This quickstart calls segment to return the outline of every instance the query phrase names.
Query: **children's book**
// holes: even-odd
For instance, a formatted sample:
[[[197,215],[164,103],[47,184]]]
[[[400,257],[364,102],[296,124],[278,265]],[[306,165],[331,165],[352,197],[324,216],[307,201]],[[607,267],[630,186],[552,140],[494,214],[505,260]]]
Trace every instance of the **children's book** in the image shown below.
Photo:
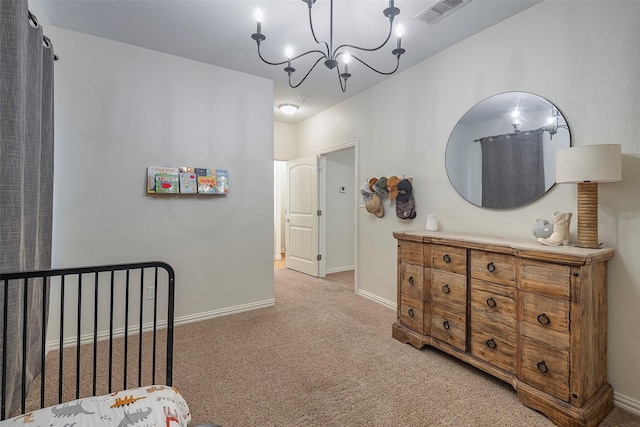
[[[180,172],[179,177],[180,175],[180,193],[185,194],[197,193],[197,181],[195,172]]]
[[[174,175],[177,180],[179,168],[175,167],[168,167],[164,166],[162,167],[148,167],[148,172],[147,193],[156,193],[156,175],[163,174],[170,175]]]
[[[218,194],[228,194],[228,170],[220,169],[216,169],[215,171],[217,183],[216,192]]]
[[[178,174],[156,174],[156,193],[179,193]]]
[[[204,169],[205,173],[203,174],[198,174],[197,177],[198,193],[207,194],[215,194],[217,190],[217,180],[215,172],[215,169]],[[198,167],[195,171],[198,172]]]

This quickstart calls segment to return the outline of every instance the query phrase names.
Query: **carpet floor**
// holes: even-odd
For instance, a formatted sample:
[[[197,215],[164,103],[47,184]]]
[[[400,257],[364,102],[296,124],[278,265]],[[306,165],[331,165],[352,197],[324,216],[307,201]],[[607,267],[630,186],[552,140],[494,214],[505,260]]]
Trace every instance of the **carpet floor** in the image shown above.
[[[395,311],[355,294],[352,272],[331,274],[325,279],[318,279],[286,269],[275,269],[276,306],[176,327],[174,370],[174,384],[189,403],[194,424],[212,422],[228,427],[247,426],[552,426],[551,422],[543,415],[522,405],[511,386],[432,348],[419,350],[391,338],[391,327],[396,318]],[[640,426],[640,418],[616,407],[601,425],[623,427]]]

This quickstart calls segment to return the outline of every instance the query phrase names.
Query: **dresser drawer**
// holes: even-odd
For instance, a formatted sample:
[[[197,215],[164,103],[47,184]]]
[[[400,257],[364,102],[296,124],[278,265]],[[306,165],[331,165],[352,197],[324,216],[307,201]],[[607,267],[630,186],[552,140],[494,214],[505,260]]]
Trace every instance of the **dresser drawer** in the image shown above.
[[[523,290],[558,298],[569,299],[570,293],[570,266],[529,260],[521,260],[519,267],[519,288]]]
[[[569,351],[560,351],[556,348],[526,338],[522,338],[522,353],[520,373],[519,378],[529,384],[536,386],[546,393],[551,394],[564,401],[569,401]]]
[[[515,349],[516,336],[515,327],[511,330],[503,330],[497,335],[485,330],[477,330],[472,328],[471,333],[471,354],[504,370],[515,374],[516,347]]]
[[[520,302],[521,322],[521,333],[525,336],[555,347],[562,350],[568,349],[570,344],[569,331],[570,306],[569,301],[560,300],[526,292],[521,292]]]
[[[418,333],[428,335],[429,333],[430,315],[431,305],[427,302],[409,297],[403,294],[401,297],[400,305],[398,310],[399,320],[401,324]]]
[[[435,269],[431,269],[431,298],[432,302],[443,310],[452,311],[464,310],[466,306],[467,293],[466,276]]]
[[[432,267],[437,269],[451,272],[463,275],[467,275],[467,249],[441,245],[432,245],[431,250],[433,258]]]
[[[471,277],[515,287],[516,281],[517,260],[514,256],[474,250],[470,251],[470,275]]]
[[[493,284],[475,279],[471,279],[470,298],[471,328],[475,330],[483,330],[497,337],[506,336],[515,337],[516,325],[516,315],[515,288]]]
[[[420,300],[429,300],[429,280],[425,280],[425,269],[428,275],[429,270],[421,266],[402,262],[400,265],[400,274],[399,278],[400,284],[400,290],[402,294]]]
[[[432,308],[431,323],[431,335],[435,338],[448,344],[462,351],[466,351],[466,311],[461,311],[453,312],[440,310],[435,304]]]
[[[398,243],[398,259],[399,259],[406,263],[424,266],[430,266],[430,255],[429,246],[419,242],[401,240]]]

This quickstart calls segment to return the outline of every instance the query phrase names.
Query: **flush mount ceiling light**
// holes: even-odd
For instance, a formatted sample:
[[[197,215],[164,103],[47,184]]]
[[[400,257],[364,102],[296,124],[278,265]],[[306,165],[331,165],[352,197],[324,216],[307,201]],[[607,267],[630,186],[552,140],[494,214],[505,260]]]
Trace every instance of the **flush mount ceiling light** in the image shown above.
[[[389,7],[382,12],[389,19],[389,30],[385,40],[379,46],[370,48],[356,46],[349,44],[342,44],[334,49],[333,26],[333,0],[330,0],[329,42],[319,41],[315,33],[312,17],[312,6],[318,0],[301,0],[308,5],[310,31],[313,39],[319,45],[325,45],[317,49],[307,51],[297,56],[293,56],[293,50],[290,46],[285,49],[286,60],[279,62],[271,62],[263,58],[260,50],[261,42],[267,39],[261,31],[261,27],[263,16],[260,10],[256,11],[257,31],[250,37],[256,41],[259,58],[264,62],[270,65],[286,65],[284,70],[288,75],[290,88],[296,88],[301,85],[320,61],[324,60],[324,65],[331,70],[335,68],[342,92],[346,91],[347,80],[351,77],[348,62],[353,58],[374,72],[384,75],[391,75],[398,69],[400,57],[405,51],[401,46],[402,27],[398,25],[396,29],[397,37],[397,46],[391,52],[397,59],[395,68],[389,72],[379,71],[354,54],[356,51],[369,52],[377,51],[386,45],[390,38],[393,31],[393,19],[400,13],[400,9],[394,6],[394,0],[389,0]],[[297,84],[292,83],[291,76],[297,70],[291,66],[294,61],[308,55],[313,55],[318,58]],[[338,60],[342,55],[342,72]]]
[[[292,115],[297,111],[299,107],[297,105],[291,104],[281,104],[279,107],[280,111],[286,115]]]

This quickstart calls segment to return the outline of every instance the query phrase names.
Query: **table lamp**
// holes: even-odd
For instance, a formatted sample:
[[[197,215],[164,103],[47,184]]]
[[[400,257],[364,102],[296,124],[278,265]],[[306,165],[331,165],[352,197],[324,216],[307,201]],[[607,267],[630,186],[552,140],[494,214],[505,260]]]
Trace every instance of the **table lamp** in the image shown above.
[[[598,248],[598,183],[621,181],[621,146],[613,144],[602,144],[567,148],[556,152],[556,183],[577,183],[577,197],[578,209],[577,220],[578,224],[577,239],[577,246],[585,248]]]

